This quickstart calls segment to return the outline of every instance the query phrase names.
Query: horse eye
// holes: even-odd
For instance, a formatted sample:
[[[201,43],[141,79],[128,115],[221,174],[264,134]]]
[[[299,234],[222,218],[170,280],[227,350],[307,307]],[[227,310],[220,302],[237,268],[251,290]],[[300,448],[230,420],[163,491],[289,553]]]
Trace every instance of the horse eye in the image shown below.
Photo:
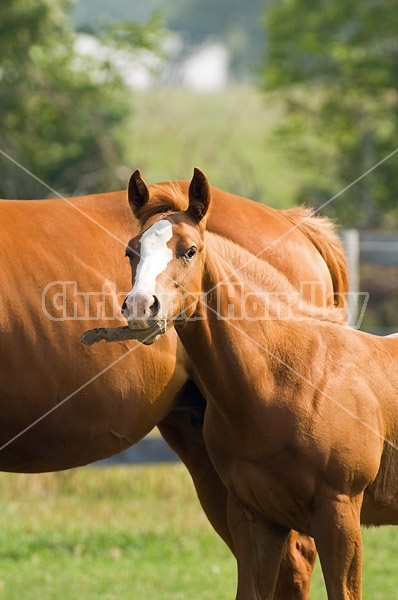
[[[184,254],[184,258],[191,259],[195,256],[197,250],[195,246],[193,246],[187,250]]]

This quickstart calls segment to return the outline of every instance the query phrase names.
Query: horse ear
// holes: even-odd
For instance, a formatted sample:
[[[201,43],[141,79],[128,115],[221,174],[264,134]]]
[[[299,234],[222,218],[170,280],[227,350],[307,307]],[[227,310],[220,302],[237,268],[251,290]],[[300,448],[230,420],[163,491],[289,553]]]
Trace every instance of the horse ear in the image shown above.
[[[139,170],[137,168],[131,176],[129,181],[128,188],[128,199],[130,207],[134,215],[138,216],[140,210],[148,203],[149,199],[149,190],[147,185],[142,178]]]
[[[189,204],[187,212],[193,219],[199,222],[203,219],[207,212],[211,201],[211,192],[209,183],[204,173],[199,169],[195,167],[193,177],[190,183],[189,190]]]

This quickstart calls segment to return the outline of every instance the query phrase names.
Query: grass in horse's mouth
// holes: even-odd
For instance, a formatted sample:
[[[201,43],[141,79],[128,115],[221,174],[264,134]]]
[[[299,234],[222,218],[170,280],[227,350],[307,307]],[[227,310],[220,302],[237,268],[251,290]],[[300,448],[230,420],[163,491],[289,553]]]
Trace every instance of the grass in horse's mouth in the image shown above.
[[[130,329],[132,335],[132,339],[139,341],[147,345],[149,345],[157,341],[162,334],[166,333],[167,329],[167,320],[162,320],[155,323],[151,326],[144,329]]]
[[[80,338],[80,341],[84,344],[90,346],[101,341],[112,342],[131,340],[139,341],[145,344],[152,344],[159,338],[161,334],[165,333],[167,329],[167,323],[164,324],[164,329],[157,324],[145,329],[131,329],[127,326],[106,328],[95,328],[84,332]]]

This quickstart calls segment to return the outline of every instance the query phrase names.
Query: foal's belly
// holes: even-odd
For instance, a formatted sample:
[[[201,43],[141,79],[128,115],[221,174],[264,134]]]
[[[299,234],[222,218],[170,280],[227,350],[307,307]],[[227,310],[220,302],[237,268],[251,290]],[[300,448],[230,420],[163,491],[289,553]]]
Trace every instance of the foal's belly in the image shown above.
[[[374,499],[367,498],[365,493],[365,496],[361,512],[361,524],[367,526],[397,525],[398,525],[398,504],[386,506],[381,503],[372,501]]]
[[[398,455],[396,441],[396,436],[390,440],[385,440],[382,454],[378,471],[376,476],[370,485],[365,490],[361,514],[361,522],[366,525],[377,525],[398,524]]]

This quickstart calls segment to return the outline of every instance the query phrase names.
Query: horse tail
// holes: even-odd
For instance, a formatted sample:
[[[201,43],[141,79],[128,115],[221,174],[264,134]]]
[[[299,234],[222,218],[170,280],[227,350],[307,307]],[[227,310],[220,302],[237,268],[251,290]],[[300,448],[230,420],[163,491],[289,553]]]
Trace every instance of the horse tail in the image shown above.
[[[302,206],[283,210],[282,211],[285,217],[308,238],[318,251],[324,260],[329,270],[331,276],[335,298],[335,305],[342,309],[345,305],[345,297],[349,290],[349,280],[348,267],[342,242],[337,234],[333,223],[328,217],[315,215],[313,209]]]

